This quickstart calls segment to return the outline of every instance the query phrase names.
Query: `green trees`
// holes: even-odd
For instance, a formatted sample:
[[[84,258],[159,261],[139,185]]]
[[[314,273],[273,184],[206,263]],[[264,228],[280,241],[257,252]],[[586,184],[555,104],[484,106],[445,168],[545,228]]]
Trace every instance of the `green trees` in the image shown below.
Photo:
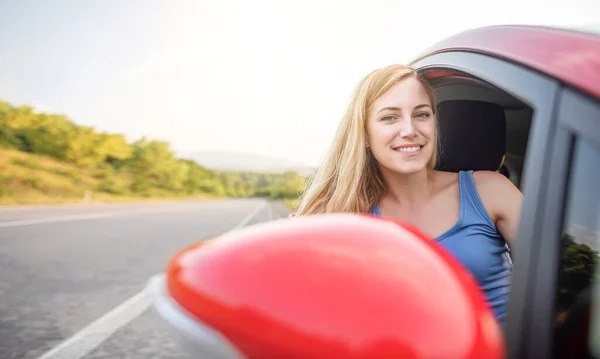
[[[582,291],[590,286],[592,282],[597,280],[596,273],[596,265],[600,262],[600,258],[597,251],[594,250],[585,243],[577,243],[571,235],[564,233],[561,240],[561,266],[558,279],[559,287],[558,302],[557,304],[560,311],[566,310],[571,306],[575,299]]]
[[[116,195],[129,194],[150,196],[155,191],[185,195],[204,194],[214,196],[249,197],[254,196],[277,198],[297,198],[304,188],[305,178],[294,172],[281,174],[238,172],[219,172],[208,169],[191,160],[176,158],[168,142],[150,140],[143,138],[129,144],[123,135],[117,134],[100,133],[91,127],[77,125],[65,116],[56,114],[36,113],[33,108],[27,106],[15,107],[5,101],[0,101],[0,147],[10,148],[29,153],[44,155],[69,163],[83,169],[96,171],[94,177],[103,180],[94,190]],[[115,180],[115,174],[126,174],[130,180],[126,183]]]

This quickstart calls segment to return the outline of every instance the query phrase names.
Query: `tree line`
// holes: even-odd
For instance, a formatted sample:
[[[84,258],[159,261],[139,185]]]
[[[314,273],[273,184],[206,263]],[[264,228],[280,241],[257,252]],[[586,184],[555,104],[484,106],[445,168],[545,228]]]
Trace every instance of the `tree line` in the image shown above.
[[[283,173],[225,172],[208,169],[192,160],[176,157],[168,142],[151,140],[144,137],[131,143],[127,141],[124,135],[99,132],[92,127],[78,125],[64,115],[36,112],[31,106],[14,106],[7,102],[0,100],[0,147],[14,149],[24,152],[48,156],[84,169],[101,169],[114,174],[127,174],[131,179],[125,187],[110,181],[110,176],[94,190],[106,192],[117,195],[122,194],[145,195],[156,189],[172,193],[190,195],[204,194],[214,196],[288,198],[297,198],[304,189],[306,178],[293,171]]]

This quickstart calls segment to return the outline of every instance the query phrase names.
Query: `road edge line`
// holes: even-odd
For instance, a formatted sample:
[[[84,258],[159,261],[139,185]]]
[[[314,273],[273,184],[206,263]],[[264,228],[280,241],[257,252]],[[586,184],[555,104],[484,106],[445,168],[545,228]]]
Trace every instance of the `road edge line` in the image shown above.
[[[241,228],[246,227],[251,220],[267,206],[270,204],[266,201],[265,200],[262,204],[257,207],[249,214],[237,225],[231,230],[229,232],[240,229]]]

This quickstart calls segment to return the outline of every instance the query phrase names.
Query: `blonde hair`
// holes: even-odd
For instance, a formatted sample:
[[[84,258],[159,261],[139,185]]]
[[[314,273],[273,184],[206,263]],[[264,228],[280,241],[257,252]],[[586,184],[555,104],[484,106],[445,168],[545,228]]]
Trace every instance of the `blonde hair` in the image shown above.
[[[340,212],[370,212],[384,192],[386,188],[376,160],[372,154],[365,146],[366,138],[366,126],[367,112],[372,104],[395,84],[399,81],[411,77],[418,79],[428,93],[435,117],[437,112],[433,90],[429,84],[411,67],[402,65],[391,65],[371,72],[361,80],[353,92],[346,110],[338,129],[333,143],[322,164],[310,179],[305,191],[296,215],[303,215]],[[431,169],[435,167],[437,159],[437,145],[439,141],[435,139],[433,154],[428,163],[427,167]],[[436,118],[436,138],[438,132]]]

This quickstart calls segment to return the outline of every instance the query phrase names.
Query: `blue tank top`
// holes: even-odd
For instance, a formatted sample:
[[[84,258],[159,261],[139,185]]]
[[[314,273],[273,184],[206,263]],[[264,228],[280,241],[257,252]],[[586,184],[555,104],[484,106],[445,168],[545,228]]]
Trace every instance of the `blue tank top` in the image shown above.
[[[513,265],[509,253],[509,249],[504,239],[497,229],[482,203],[476,188],[471,171],[460,171],[459,176],[460,206],[460,216],[456,224],[447,231],[434,239],[458,259],[472,274],[476,279],[484,293],[500,325],[504,326],[506,307],[509,295]],[[378,205],[372,210],[372,214],[382,216]]]

